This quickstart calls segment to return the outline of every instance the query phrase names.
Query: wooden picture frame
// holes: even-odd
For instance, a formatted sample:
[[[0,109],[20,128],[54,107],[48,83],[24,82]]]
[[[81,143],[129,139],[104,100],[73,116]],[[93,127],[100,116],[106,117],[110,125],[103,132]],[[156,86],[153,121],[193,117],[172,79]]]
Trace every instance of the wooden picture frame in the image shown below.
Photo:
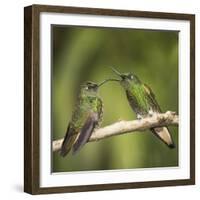
[[[156,187],[182,185],[188,185],[195,184],[195,16],[191,14],[165,13],[161,12],[136,11],[89,8],[55,6],[43,5],[34,5],[25,7],[24,12],[24,191],[31,194],[40,194],[53,193],[72,192],[95,191],[102,190],[125,189],[133,188]],[[72,186],[74,185],[49,187],[41,187],[40,182],[41,175],[40,170],[40,128],[41,124],[40,119],[40,74],[40,44],[41,40],[40,35],[40,13],[78,14],[81,15],[123,17],[132,18],[159,19],[170,20],[187,21],[190,25],[190,45],[189,49],[190,55],[190,128],[190,139],[189,146],[190,144],[189,157],[189,177],[181,179],[152,181],[115,183],[103,184],[80,185]]]

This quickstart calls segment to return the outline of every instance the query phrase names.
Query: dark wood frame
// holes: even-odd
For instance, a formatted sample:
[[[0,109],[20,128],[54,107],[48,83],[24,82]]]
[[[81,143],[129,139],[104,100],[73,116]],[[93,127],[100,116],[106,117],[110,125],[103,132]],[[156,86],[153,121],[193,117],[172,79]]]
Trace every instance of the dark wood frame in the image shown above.
[[[123,189],[131,188],[154,187],[184,185],[188,185],[195,184],[195,16],[190,14],[165,13],[157,12],[151,12],[119,10],[71,7],[55,6],[41,5],[33,5],[31,6],[25,7],[24,12],[24,91],[25,95],[24,100],[24,191],[31,194],[57,193],[68,192],[96,191],[100,190]],[[40,40],[39,35],[39,18],[41,12],[73,13],[83,14],[116,16],[137,17],[183,20],[188,20],[190,23],[190,178],[181,180],[159,181],[125,183],[93,185],[77,186],[55,187],[41,188],[39,182],[40,173],[39,168],[39,156],[40,158],[39,149],[39,115],[40,111],[39,106],[39,92],[40,88],[39,77],[40,70],[39,63],[40,58],[39,55],[39,44]]]

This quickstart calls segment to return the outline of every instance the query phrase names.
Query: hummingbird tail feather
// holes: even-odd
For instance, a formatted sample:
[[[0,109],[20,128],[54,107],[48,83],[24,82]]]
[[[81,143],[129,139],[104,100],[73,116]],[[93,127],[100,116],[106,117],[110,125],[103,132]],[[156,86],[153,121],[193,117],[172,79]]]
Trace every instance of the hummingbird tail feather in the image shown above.
[[[64,157],[65,156],[68,154],[71,149],[74,142],[76,140],[77,134],[75,134],[74,129],[71,128],[69,124],[66,135],[65,136],[64,140],[61,147],[60,155]]]
[[[64,157],[65,156],[68,154],[71,149],[73,144],[76,139],[77,135],[71,135],[73,136],[69,136],[69,137],[65,142],[64,140],[63,144],[61,148],[60,155]]]
[[[63,147],[60,152],[60,154],[63,158],[64,157],[69,153],[70,149],[70,148]]]
[[[170,148],[175,148],[175,145],[167,127],[159,127],[155,128],[152,128],[151,131],[162,141]]]

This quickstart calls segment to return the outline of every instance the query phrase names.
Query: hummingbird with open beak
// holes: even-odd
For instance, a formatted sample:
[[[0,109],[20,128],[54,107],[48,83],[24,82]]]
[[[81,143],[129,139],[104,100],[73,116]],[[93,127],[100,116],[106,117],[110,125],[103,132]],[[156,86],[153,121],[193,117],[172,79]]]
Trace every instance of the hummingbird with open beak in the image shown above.
[[[79,151],[88,141],[91,135],[95,128],[97,128],[100,124],[102,120],[103,112],[103,104],[101,99],[98,94],[98,90],[100,86],[101,86],[107,82],[112,79],[109,79],[105,80],[99,84],[92,82],[87,82],[81,86],[80,92],[77,103],[73,112],[71,120],[68,125],[67,131],[61,147],[60,155],[64,157],[68,154],[71,149],[73,154]]]
[[[137,118],[140,119],[144,118],[148,116],[152,116],[152,115],[157,113],[161,113],[161,109],[159,105],[156,100],[155,96],[150,87],[143,83],[141,81],[135,74],[131,73],[121,73],[116,70],[116,69],[112,68],[113,72],[119,76],[122,79],[118,80],[125,91],[128,101],[132,109],[136,114]],[[171,135],[167,127],[156,127],[150,129],[154,134],[170,148],[174,148],[175,146]]]

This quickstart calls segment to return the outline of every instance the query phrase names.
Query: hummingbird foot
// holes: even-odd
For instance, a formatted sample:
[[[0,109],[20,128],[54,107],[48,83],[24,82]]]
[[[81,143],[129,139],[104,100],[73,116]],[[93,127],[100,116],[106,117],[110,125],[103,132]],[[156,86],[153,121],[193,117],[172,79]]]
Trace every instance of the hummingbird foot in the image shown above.
[[[142,116],[139,114],[137,114],[137,119],[140,120],[142,119]]]
[[[148,114],[151,118],[155,113],[151,108],[148,113]]]

